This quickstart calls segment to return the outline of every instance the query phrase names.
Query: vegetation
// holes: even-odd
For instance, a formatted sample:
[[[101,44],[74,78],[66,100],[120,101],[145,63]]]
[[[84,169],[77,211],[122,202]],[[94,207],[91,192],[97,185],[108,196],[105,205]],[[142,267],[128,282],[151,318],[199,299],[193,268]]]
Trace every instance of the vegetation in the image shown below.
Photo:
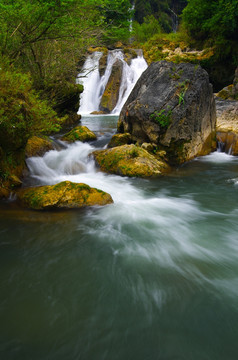
[[[171,123],[172,117],[172,111],[168,106],[167,110],[163,109],[160,112],[156,111],[150,115],[150,118],[159,124],[162,128],[167,129],[170,123]]]

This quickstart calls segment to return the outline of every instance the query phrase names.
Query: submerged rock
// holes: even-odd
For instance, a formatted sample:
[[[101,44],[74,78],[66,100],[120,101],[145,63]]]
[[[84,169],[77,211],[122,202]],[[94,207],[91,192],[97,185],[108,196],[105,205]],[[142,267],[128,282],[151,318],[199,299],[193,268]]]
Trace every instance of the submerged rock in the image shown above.
[[[21,204],[26,207],[36,210],[40,210],[54,208],[83,208],[83,207],[99,205],[101,206],[113,203],[111,196],[107,193],[98,189],[94,188],[82,183],[73,183],[68,181],[64,181],[55,185],[49,186],[44,186],[22,189],[17,192],[17,197]]]
[[[217,140],[221,149],[226,152],[234,155],[238,155],[238,101],[232,101],[226,100],[216,99],[217,124]]]
[[[200,66],[189,64],[175,64],[162,61],[156,63],[152,63],[149,67],[142,75],[133,89],[122,110],[119,118],[118,129],[118,133],[130,133],[133,142],[145,143],[151,143],[160,150],[165,150],[171,164],[180,164],[199,155],[205,155],[211,152],[216,147],[215,136],[215,130],[216,118],[214,97],[208,75]]]
[[[31,136],[33,137],[29,138],[26,146],[25,153],[27,157],[38,156],[43,156],[45,152],[50,151],[48,150],[53,150],[53,146],[51,141],[50,140],[50,139],[38,137],[39,136]]]
[[[62,135],[61,140],[66,141],[72,143],[70,142],[80,141],[84,142],[96,140],[97,138],[95,134],[85,126],[78,126],[74,128],[69,132],[63,136]]]
[[[167,163],[163,160],[159,158],[157,159],[152,155],[142,148],[132,144],[128,145],[120,146],[104,150],[93,151],[93,155],[101,170],[105,172],[120,175],[132,177],[153,177],[158,176],[169,171],[170,168]]]

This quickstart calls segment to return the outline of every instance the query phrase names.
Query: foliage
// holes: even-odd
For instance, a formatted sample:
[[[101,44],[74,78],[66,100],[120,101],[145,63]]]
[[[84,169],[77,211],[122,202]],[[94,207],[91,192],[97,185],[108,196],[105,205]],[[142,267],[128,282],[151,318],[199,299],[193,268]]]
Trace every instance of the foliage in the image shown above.
[[[196,39],[204,39],[209,37],[214,38],[227,39],[231,39],[235,40],[237,35],[238,19],[238,4],[237,0],[188,0],[188,5],[183,11],[183,20],[187,28],[192,36]]]
[[[150,116],[151,119],[155,121],[163,128],[167,129],[170,123],[171,123],[172,117],[172,111],[168,106],[167,110],[163,109],[159,111],[154,111]]]
[[[95,0],[95,5],[99,10],[100,15],[102,16],[104,22],[103,39],[107,44],[115,43],[117,41],[127,41],[130,36],[130,20],[132,17],[133,12],[131,4],[129,0]]]
[[[161,27],[164,32],[168,32],[172,31],[172,18],[173,12],[180,14],[182,9],[183,9],[187,2],[186,0],[135,0],[135,21],[141,24],[144,22],[144,18],[152,15],[158,20]]]
[[[35,133],[49,133],[53,131],[59,131],[60,127],[60,120],[46,102],[39,99],[32,87],[32,82],[27,74],[23,74],[15,70],[13,66],[2,60],[0,64],[0,140],[2,148],[5,149],[16,150],[24,147],[29,136]]]
[[[139,22],[134,22],[133,25],[133,36],[135,40],[141,43],[145,42],[151,38],[152,36],[161,32],[161,27],[159,22],[153,15],[149,15],[144,18],[144,22],[141,24],[137,23]]]
[[[25,72],[30,72],[36,88],[45,90],[55,84],[56,92],[62,89],[63,84],[75,81],[77,64],[82,54],[90,44],[96,43],[101,34],[100,27],[103,22],[102,17],[98,16],[94,1],[90,0],[86,1],[80,0],[37,0],[33,1],[29,0],[1,0],[0,5],[0,24],[1,28],[0,39],[0,48],[1,54],[10,58],[12,62],[21,70]]]
[[[189,80],[187,79],[181,83],[178,84],[179,93],[178,94],[179,101],[179,105],[184,104],[184,98],[186,93],[189,86]]]

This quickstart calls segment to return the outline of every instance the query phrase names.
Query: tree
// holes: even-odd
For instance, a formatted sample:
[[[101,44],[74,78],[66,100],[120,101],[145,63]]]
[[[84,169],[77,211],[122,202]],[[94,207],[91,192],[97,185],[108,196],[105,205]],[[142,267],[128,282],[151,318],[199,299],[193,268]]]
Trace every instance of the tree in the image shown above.
[[[51,79],[58,80],[63,76],[67,79],[75,76],[75,66],[78,61],[82,53],[90,43],[95,42],[100,33],[99,28],[103,20],[99,17],[92,1],[74,0],[50,0],[46,1],[40,0],[17,0],[13,1],[7,0],[1,0],[0,7],[0,24],[1,28],[0,39],[0,48],[2,56],[7,56],[14,63],[24,71],[30,71],[36,87],[40,88],[45,86],[45,81],[51,82]]]
[[[238,21],[238,4],[237,0],[188,0],[188,4],[183,13],[183,20],[186,26],[192,37],[199,40],[203,40],[207,38],[218,39],[235,40],[237,39]]]

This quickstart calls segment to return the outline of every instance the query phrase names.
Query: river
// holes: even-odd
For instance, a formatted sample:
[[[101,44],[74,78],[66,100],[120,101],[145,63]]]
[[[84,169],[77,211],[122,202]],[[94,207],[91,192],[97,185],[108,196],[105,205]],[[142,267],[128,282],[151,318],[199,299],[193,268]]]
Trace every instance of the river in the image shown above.
[[[31,170],[31,177],[27,180],[34,184],[52,184],[66,179],[77,182],[83,182],[108,192],[113,196],[114,204],[107,206],[74,211],[40,212],[19,209],[14,202],[2,203],[0,207],[0,277],[1,281],[0,304],[0,349],[1,359],[8,360],[205,360],[237,360],[238,353],[238,158],[218,152],[194,160],[182,166],[169,175],[156,179],[133,179],[100,173],[88,155],[94,148],[104,147],[115,131],[117,116],[92,116],[82,118],[82,123],[98,134],[98,140],[93,144],[74,143],[59,151],[50,151],[42,158],[29,159],[28,164]]]

